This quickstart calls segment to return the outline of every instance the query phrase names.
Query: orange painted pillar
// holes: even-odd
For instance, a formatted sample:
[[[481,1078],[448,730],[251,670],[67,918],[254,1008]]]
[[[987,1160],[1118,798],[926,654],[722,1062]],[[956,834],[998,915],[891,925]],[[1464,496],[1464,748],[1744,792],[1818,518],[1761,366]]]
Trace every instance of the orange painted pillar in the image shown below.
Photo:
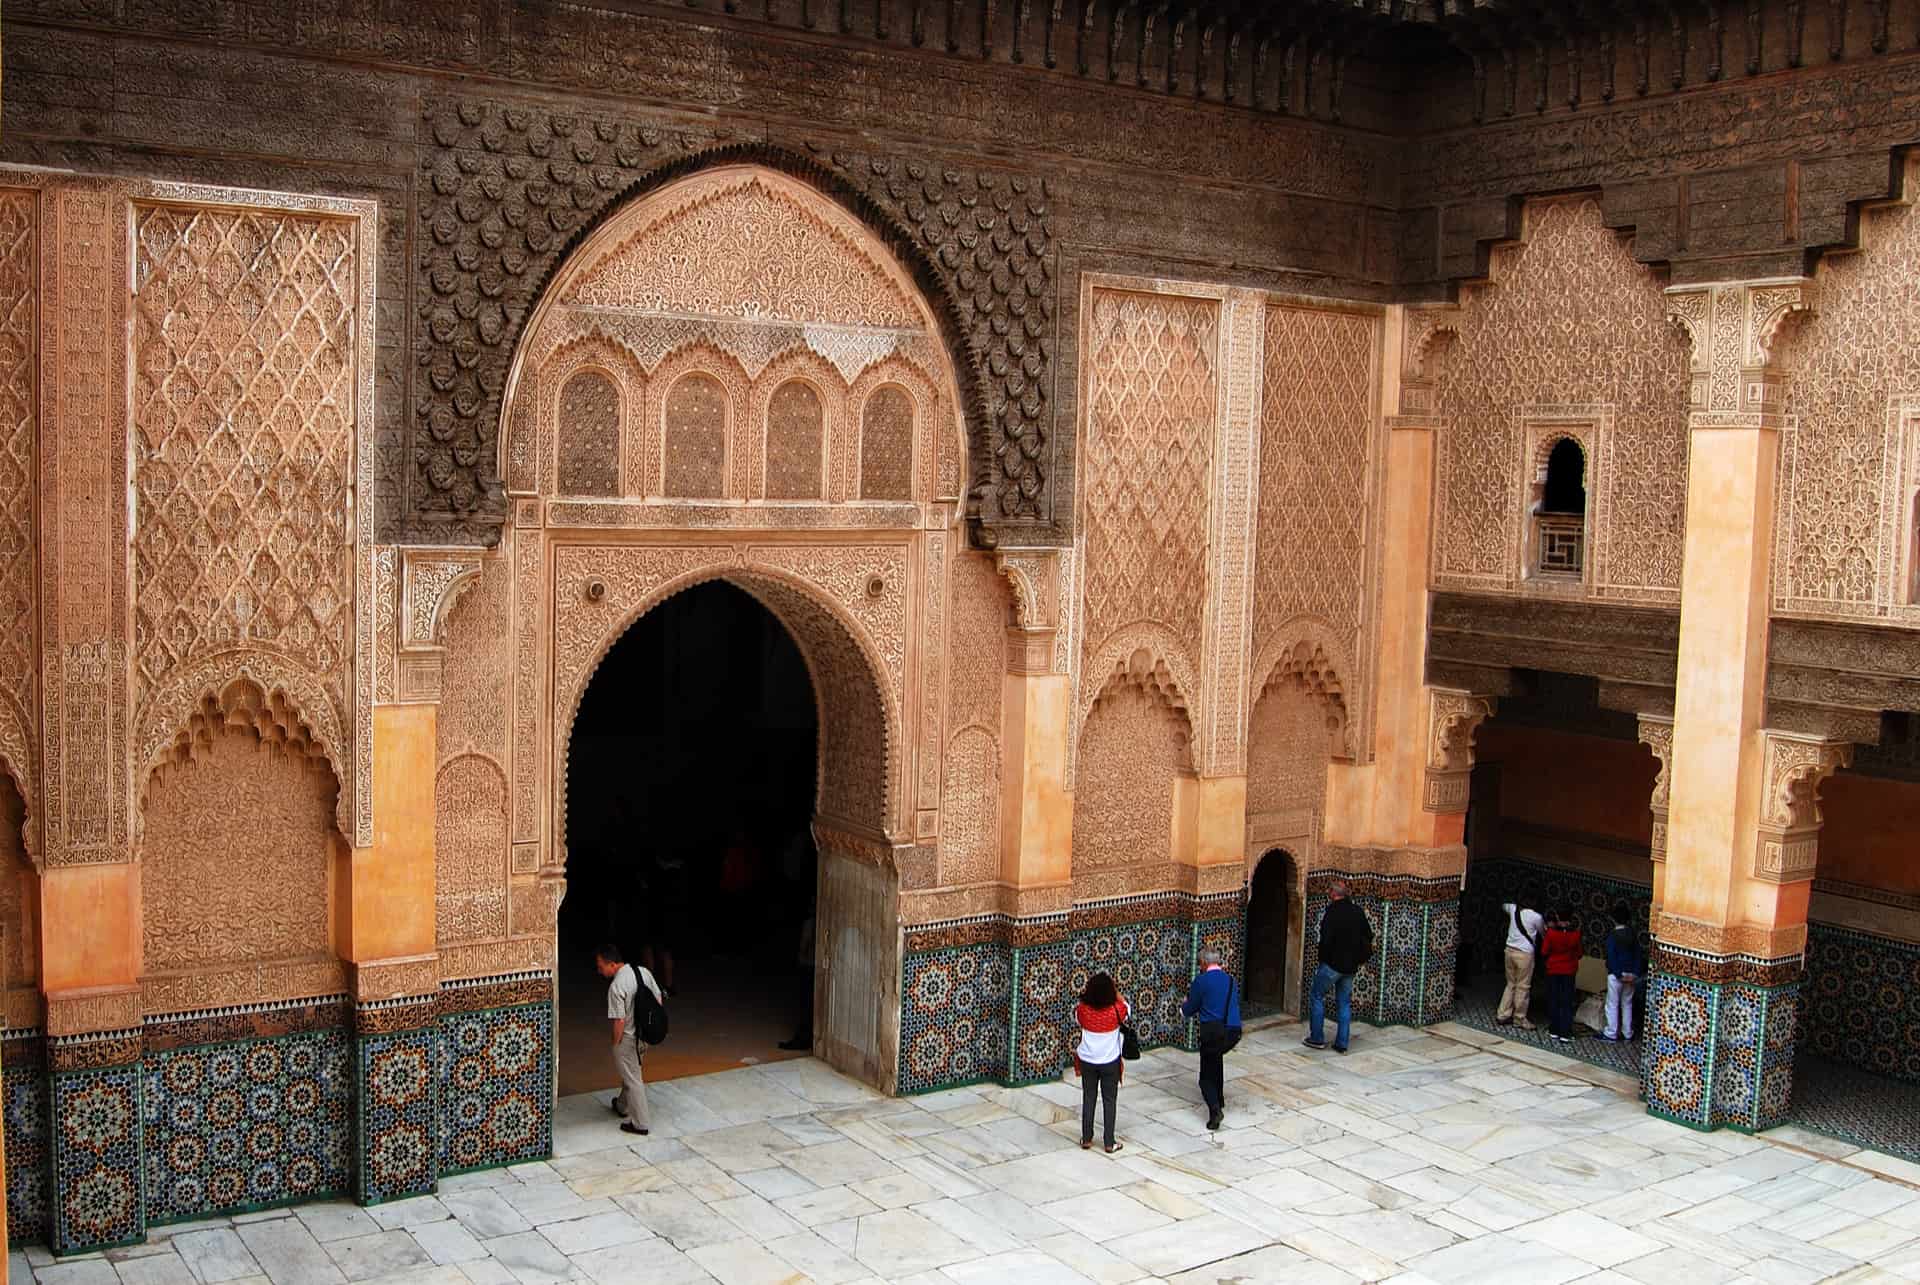
[[[1666,803],[1665,862],[1660,865],[1646,1035],[1662,1050],[1647,1074],[1649,1112],[1702,1128],[1764,1129],[1784,1118],[1792,1072],[1793,1013],[1797,1008],[1818,823],[1812,797],[1819,780],[1844,761],[1849,747],[1766,728],[1766,677],[1776,490],[1785,390],[1771,348],[1781,320],[1810,306],[1811,282],[1781,281],[1669,289],[1670,311],[1694,339],[1681,621]]]

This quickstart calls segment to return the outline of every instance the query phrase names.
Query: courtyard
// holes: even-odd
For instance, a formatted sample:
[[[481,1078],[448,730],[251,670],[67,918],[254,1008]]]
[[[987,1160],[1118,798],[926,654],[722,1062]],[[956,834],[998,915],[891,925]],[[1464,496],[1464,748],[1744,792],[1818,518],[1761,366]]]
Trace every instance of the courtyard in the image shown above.
[[[888,1099],[808,1059],[665,1082],[650,1089],[654,1133],[628,1147],[598,1094],[559,1102],[553,1160],[441,1179],[437,1194],[363,1208],[339,1201],[151,1229],[146,1244],[57,1262],[37,1248],[11,1257],[12,1281],[56,1285],[379,1282],[389,1285],[506,1285],[511,1282],[828,1282],[1206,1283],[1639,1282],[1645,1285],[1920,1281],[1920,1166],[1787,1127],[1766,1136],[1697,1132],[1647,1117],[1629,1076],[1463,1027],[1358,1029],[1350,1057],[1303,1050],[1299,1024],[1281,1020],[1252,1031],[1228,1063],[1228,1116],[1217,1135],[1204,1129],[1191,1054],[1158,1049],[1131,1067],[1122,1089],[1119,1154],[1077,1149],[1078,1086],[1068,1081],[1017,1089],[982,1086]]]

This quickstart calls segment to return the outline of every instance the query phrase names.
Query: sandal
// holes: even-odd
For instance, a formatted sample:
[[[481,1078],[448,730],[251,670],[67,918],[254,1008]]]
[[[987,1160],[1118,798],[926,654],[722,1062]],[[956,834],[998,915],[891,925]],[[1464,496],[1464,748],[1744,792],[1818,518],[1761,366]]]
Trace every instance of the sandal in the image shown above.
[[[1119,1140],[1105,1146],[1105,1152],[1110,1155],[1122,1150],[1125,1144]]]

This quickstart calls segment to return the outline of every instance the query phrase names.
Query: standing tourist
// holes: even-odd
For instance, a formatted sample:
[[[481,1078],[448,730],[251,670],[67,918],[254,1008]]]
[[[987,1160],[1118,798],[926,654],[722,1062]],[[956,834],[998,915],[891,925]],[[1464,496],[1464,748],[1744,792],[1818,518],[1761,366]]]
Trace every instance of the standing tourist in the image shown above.
[[[1242,1026],[1237,986],[1223,967],[1220,950],[1210,947],[1201,949],[1199,956],[1202,969],[1193,981],[1182,1009],[1183,1015],[1197,1021],[1200,1059],[1199,1087],[1208,1111],[1207,1127],[1212,1130],[1220,1129],[1224,1107],[1224,1056],[1240,1041]]]
[[[1542,914],[1515,902],[1502,905],[1509,918],[1504,959],[1505,987],[1496,1015],[1496,1022],[1503,1025],[1514,1024],[1527,1031],[1536,1028],[1528,1014],[1540,936],[1544,923]]]
[[[1319,965],[1310,989],[1309,1034],[1303,1042],[1308,1048],[1326,1049],[1324,1034],[1324,1007],[1329,990],[1335,991],[1337,1024],[1334,1050],[1342,1055],[1349,1051],[1352,989],[1356,973],[1370,959],[1373,948],[1373,929],[1364,912],[1350,900],[1348,884],[1338,878],[1329,885],[1329,903],[1323,914],[1319,932]]]
[[[1622,901],[1613,907],[1614,925],[1605,940],[1605,954],[1608,972],[1608,986],[1606,1002],[1606,1027],[1603,1038],[1610,1041],[1631,1041],[1634,1037],[1634,1003],[1638,979],[1644,970],[1644,961],[1636,933],[1629,925],[1630,907]]]
[[[610,1021],[614,1065],[622,1082],[622,1089],[612,1100],[609,1107],[622,1118],[621,1131],[646,1137],[650,1129],[642,1067],[642,1050],[634,1004],[642,982],[656,1004],[663,1003],[660,988],[649,970],[627,965],[618,947],[607,943],[596,950],[596,967],[600,975],[609,981],[606,1015]]]
[[[1081,1078],[1083,1091],[1081,1149],[1088,1149],[1092,1146],[1096,1097],[1104,1102],[1104,1150],[1111,1155],[1124,1146],[1115,1137],[1117,1094],[1124,1070],[1122,1024],[1130,1016],[1130,1006],[1119,996],[1113,979],[1105,972],[1095,972],[1088,980],[1074,1012],[1082,1033],[1074,1054],[1075,1072]]]
[[[1541,948],[1548,978],[1550,1027],[1550,1037],[1557,1042],[1571,1043],[1575,1003],[1575,982],[1583,950],[1582,934],[1570,909],[1563,907],[1556,911],[1548,926]]]

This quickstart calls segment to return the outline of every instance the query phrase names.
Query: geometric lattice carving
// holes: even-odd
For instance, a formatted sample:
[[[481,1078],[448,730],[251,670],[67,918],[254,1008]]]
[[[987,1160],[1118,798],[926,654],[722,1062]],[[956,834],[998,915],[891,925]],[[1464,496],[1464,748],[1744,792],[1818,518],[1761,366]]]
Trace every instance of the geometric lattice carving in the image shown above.
[[[725,492],[723,471],[729,415],[727,391],[718,380],[704,373],[690,373],[671,385],[665,408],[665,469],[663,493],[668,497],[687,498],[721,497]]]
[[[1097,698],[1083,725],[1075,774],[1072,869],[1075,902],[1170,886],[1175,778],[1192,770],[1188,720],[1149,673],[1130,670],[1116,674]]]
[[[868,399],[863,412],[860,461],[860,496],[868,500],[905,500],[911,498],[914,427],[914,406],[912,398],[900,387],[889,385],[876,390]]]
[[[823,499],[825,432],[824,412],[819,395],[809,383],[794,378],[778,386],[768,404],[766,436],[766,498],[776,500]]]
[[[283,708],[250,683],[240,682],[202,709],[178,753],[150,776],[143,800],[142,879],[145,972],[157,975],[257,963],[320,960],[330,956],[329,872],[337,835],[334,824],[336,780]],[[285,998],[269,994],[245,994],[226,1001]]]
[[[357,281],[356,226],[350,221],[275,212],[144,205],[136,213],[133,416],[136,430],[134,573],[136,675],[149,693],[190,663],[216,650],[241,647],[280,653],[318,679],[344,721],[350,708],[345,688],[353,655],[352,484],[357,397],[354,337]]]
[[[1089,655],[1116,630],[1138,621],[1154,621],[1168,628],[1191,657],[1199,654],[1206,587],[1205,537],[1217,389],[1215,366],[1220,306],[1218,300],[1096,289],[1086,339],[1090,389],[1082,463],[1083,493],[1085,641]]]
[[[1257,555],[1254,588],[1254,649],[1257,653],[1292,616],[1311,615],[1333,630],[1350,654],[1361,654],[1359,631],[1365,594],[1374,456],[1371,450],[1380,322],[1378,316],[1276,304],[1267,308],[1263,368]]]
[[[559,409],[559,437],[560,441],[558,486],[560,494],[610,496],[620,493],[619,449],[621,424],[620,391],[611,379],[596,371],[583,371],[571,377],[561,389]]]
[[[1433,378],[1432,403],[1449,427],[1440,437],[1434,567],[1436,583],[1464,588],[1516,590],[1520,577],[1526,454],[1520,441],[1528,403],[1607,408],[1612,414],[1610,429],[1589,454],[1587,595],[1618,600],[1671,603],[1678,595],[1685,512],[1689,354],[1683,333],[1668,321],[1669,303],[1652,272],[1634,260],[1630,246],[1604,224],[1597,199],[1581,197],[1529,202],[1522,242],[1494,250],[1489,285],[1470,288],[1446,324],[1458,335]]]

